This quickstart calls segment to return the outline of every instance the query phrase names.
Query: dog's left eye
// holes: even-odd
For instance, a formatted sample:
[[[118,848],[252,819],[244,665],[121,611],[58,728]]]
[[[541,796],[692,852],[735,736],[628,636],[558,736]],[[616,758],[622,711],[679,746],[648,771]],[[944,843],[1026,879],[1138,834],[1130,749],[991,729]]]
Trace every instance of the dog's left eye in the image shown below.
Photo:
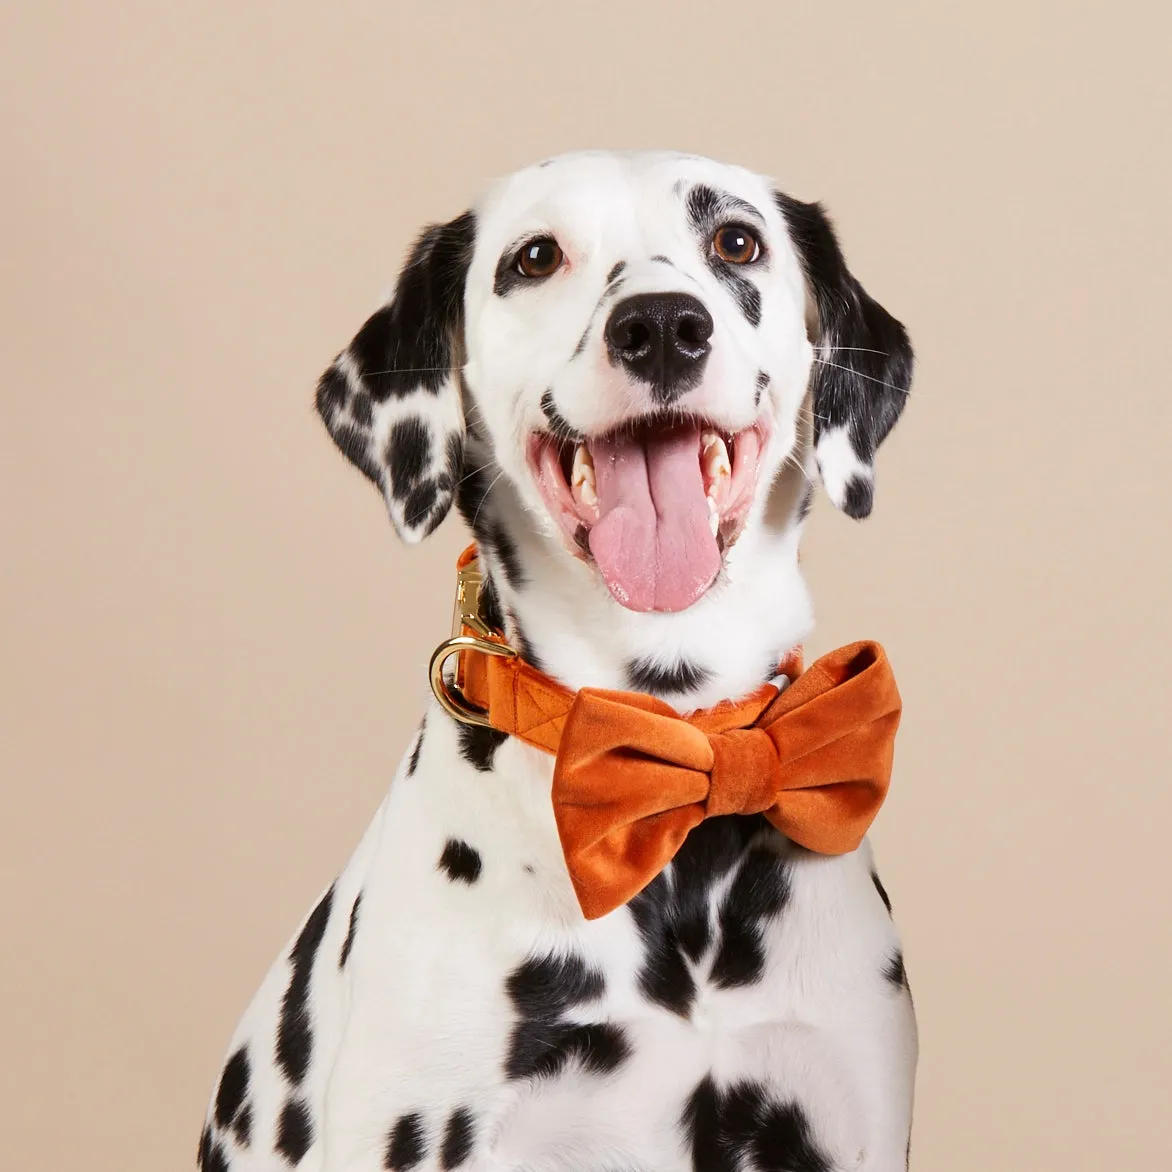
[[[728,263],[739,265],[749,264],[758,260],[761,254],[761,246],[756,236],[748,229],[741,225],[726,225],[717,230],[712,241],[713,249],[718,257]]]
[[[552,237],[542,237],[530,241],[521,247],[516,256],[516,269],[523,276],[536,279],[550,276],[561,266],[564,256],[561,248]]]

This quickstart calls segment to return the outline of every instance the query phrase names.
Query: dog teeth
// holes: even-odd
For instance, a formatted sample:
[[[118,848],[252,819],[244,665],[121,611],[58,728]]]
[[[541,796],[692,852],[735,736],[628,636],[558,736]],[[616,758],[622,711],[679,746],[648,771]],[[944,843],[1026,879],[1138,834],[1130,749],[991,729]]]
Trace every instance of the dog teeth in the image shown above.
[[[726,444],[723,438],[711,432],[705,432],[701,438],[701,461],[706,483],[715,484],[721,476],[730,477],[732,469]]]
[[[579,444],[576,449],[573,460],[571,476],[571,487],[573,495],[583,504],[592,507],[597,506],[597,496],[594,466],[590,452],[585,444]]]
[[[726,444],[722,437],[712,432],[704,432],[701,437],[701,467],[709,513],[709,523],[713,536],[717,534],[720,523],[720,506],[727,497],[731,479],[731,464]]]

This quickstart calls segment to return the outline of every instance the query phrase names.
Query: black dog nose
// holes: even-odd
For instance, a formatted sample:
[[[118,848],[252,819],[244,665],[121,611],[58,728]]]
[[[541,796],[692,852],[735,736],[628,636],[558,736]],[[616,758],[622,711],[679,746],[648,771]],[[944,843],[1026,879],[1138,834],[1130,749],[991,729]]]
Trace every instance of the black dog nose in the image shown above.
[[[666,403],[682,395],[698,382],[710,349],[709,342],[714,326],[711,315],[699,300],[687,294],[671,292],[633,295],[615,305],[605,328],[605,336],[612,361],[622,364],[636,378],[649,384],[656,397]]]

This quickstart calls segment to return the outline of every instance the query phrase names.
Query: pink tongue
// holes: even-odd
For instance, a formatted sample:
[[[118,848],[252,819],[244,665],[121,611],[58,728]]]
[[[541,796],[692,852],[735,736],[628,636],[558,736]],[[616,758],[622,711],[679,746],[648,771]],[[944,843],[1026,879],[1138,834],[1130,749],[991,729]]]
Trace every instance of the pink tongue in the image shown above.
[[[663,437],[593,441],[591,445],[600,517],[589,533],[589,547],[609,590],[620,603],[634,611],[678,611],[687,608],[708,589],[720,569],[721,555],[711,529],[700,467],[699,428],[677,430]]]

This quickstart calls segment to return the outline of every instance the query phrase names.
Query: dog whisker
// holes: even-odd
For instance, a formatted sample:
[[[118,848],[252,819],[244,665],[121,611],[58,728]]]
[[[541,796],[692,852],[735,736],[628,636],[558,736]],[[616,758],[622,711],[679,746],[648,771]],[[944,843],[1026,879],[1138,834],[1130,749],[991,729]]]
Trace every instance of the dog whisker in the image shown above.
[[[882,356],[889,357],[891,352],[865,347],[843,346],[815,345],[813,348],[818,351],[838,351],[861,352],[870,353]]]
[[[440,366],[403,368],[391,368],[374,371],[362,371],[363,377],[368,378],[394,374],[447,372],[454,373],[460,369],[451,365]]]
[[[492,480],[483,494],[480,502],[473,516],[470,527],[474,528],[480,512],[491,493],[494,486],[505,474],[503,467],[496,477]]]
[[[808,417],[824,424],[830,425],[829,418],[814,411],[813,407],[803,404],[799,409],[799,413],[804,413]]]
[[[457,487],[472,479],[488,469],[494,466],[500,467],[499,463],[495,457],[491,457],[487,461],[463,475],[457,482]]]
[[[910,395],[910,388],[902,387],[863,373],[851,367],[816,358],[814,360],[821,365],[844,371],[863,379],[885,387],[906,395]],[[916,397],[920,397],[918,391]]]

